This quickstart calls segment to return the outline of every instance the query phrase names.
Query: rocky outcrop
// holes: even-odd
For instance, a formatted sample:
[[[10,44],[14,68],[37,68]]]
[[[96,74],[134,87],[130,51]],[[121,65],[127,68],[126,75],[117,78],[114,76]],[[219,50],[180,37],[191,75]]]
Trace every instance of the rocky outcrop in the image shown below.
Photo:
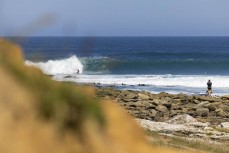
[[[223,141],[229,141],[229,133],[221,131],[216,128],[210,127],[210,123],[205,123],[199,122],[195,119],[189,115],[185,114],[183,115],[179,115],[165,122],[157,122],[148,120],[140,119],[136,119],[137,122],[144,128],[148,130],[163,134],[170,135],[178,136],[180,137],[199,138],[209,139],[214,140]],[[224,128],[228,126],[228,122],[226,123],[221,123],[222,129],[224,126]]]
[[[154,121],[163,122],[177,115],[187,114],[195,118],[200,121],[209,122],[213,125],[217,125],[223,122],[228,121],[229,117],[229,100],[227,96],[219,97],[194,96],[192,96],[183,94],[179,94],[175,95],[162,92],[162,93],[158,94],[154,94],[146,92],[134,91],[128,90],[130,91],[115,90],[111,88],[97,88],[97,97],[103,98],[109,95],[110,100],[113,100],[126,109],[133,116],[137,118],[150,120]]]

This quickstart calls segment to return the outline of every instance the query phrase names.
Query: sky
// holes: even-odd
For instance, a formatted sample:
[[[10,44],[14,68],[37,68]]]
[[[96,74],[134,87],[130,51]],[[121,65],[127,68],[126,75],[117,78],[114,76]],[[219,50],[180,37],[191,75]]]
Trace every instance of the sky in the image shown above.
[[[29,36],[229,36],[229,0],[0,0],[0,36],[12,36],[16,35]]]

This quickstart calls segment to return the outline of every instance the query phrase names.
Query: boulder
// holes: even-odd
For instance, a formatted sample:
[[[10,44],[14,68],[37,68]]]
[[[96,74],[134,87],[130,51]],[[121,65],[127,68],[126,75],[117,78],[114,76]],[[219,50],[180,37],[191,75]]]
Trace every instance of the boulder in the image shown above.
[[[182,113],[182,111],[180,110],[171,110],[170,113],[170,117],[172,117]]]
[[[188,113],[189,109],[190,108],[182,108],[182,110],[184,113]]]
[[[156,107],[156,111],[157,110],[161,112],[168,112],[168,111],[167,107],[163,106],[164,105],[160,105]]]
[[[214,102],[222,100],[221,99],[207,96],[200,96],[196,98],[199,98],[197,99],[201,101],[205,101]]]
[[[168,121],[167,122],[167,123],[174,124],[188,124],[192,122],[196,122],[198,121],[191,116],[186,114],[183,115],[178,115]]]
[[[216,109],[215,111],[217,115],[218,116],[222,117],[226,117],[228,115],[221,109]]]
[[[181,103],[181,99],[173,99],[174,103]]]
[[[125,99],[136,99],[136,95],[132,93],[128,92],[130,93],[125,95]]]
[[[150,117],[152,118],[156,117],[157,113],[157,111],[153,109],[151,109],[150,112]]]
[[[209,110],[208,108],[199,108],[196,110],[196,114],[199,116],[203,116],[204,117],[208,116]]]
[[[143,99],[149,99],[149,96],[145,94],[139,93],[138,92],[138,96],[137,94],[138,98]]]
[[[229,95],[225,95],[221,97],[224,99],[229,99]]]
[[[193,99],[193,103],[198,104],[200,103],[200,101],[195,99],[194,101]]]
[[[229,112],[229,106],[223,104],[222,106],[221,104],[219,108],[226,112]]]
[[[229,122],[224,122],[220,124],[220,127],[224,129],[229,129]]]
[[[162,105],[170,109],[172,105],[169,101],[166,100],[168,99],[162,99],[161,102]]]
[[[209,105],[208,103],[205,107],[209,109],[209,111],[215,111],[217,107],[215,107],[217,106],[211,103]]]
[[[196,108],[202,108],[207,107],[205,106],[209,104],[209,101],[204,101],[196,105]]]
[[[155,105],[159,105],[160,103],[159,99],[154,99],[151,103]]]

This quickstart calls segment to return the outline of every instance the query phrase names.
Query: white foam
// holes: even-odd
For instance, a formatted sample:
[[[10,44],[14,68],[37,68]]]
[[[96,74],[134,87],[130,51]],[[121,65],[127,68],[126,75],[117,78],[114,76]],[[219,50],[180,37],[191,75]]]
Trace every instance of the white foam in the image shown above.
[[[208,79],[211,79],[213,88],[216,87],[228,88],[229,86],[229,76],[199,75],[79,75],[71,78],[67,78],[57,77],[54,79],[65,81],[70,81],[82,83],[96,83],[112,85],[119,85],[123,84],[128,85],[137,85],[141,84],[153,86],[181,86],[186,87],[199,88],[206,87]]]
[[[79,73],[82,73],[83,71],[83,66],[78,58],[75,55],[71,57],[66,59],[56,60],[48,60],[47,62],[43,62],[35,63],[27,60],[25,63],[26,65],[30,66],[34,66],[42,70],[45,74],[52,75],[69,75],[76,74],[79,69]]]

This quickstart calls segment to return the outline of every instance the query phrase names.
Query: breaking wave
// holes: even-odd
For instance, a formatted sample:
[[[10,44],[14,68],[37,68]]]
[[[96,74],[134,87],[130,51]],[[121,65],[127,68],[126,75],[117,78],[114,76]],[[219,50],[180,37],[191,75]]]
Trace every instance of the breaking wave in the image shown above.
[[[49,60],[46,62],[40,62],[36,63],[28,60],[24,63],[29,66],[33,66],[38,68],[42,70],[43,72],[44,73],[50,75],[70,75],[78,73],[82,73],[83,71],[83,66],[78,58],[75,55],[66,59],[54,60]]]

